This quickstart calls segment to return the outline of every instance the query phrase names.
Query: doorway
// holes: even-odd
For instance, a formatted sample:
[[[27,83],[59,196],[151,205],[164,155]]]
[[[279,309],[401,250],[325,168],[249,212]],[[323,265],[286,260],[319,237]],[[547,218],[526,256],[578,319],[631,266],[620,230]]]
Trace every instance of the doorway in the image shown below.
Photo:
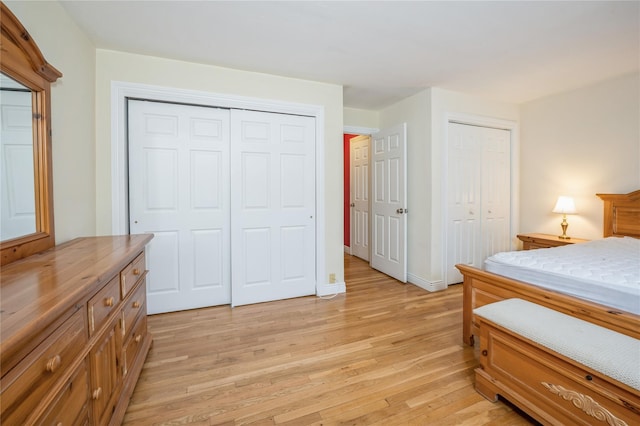
[[[405,123],[375,132],[370,138],[366,135],[350,136],[345,134],[345,182],[345,204],[345,251],[369,261],[371,267],[395,278],[403,283],[407,283],[407,263],[406,259],[407,233],[406,150],[407,132]],[[348,240],[350,244],[346,250]]]
[[[350,248],[351,254],[364,260],[369,261],[370,257],[370,211],[369,185],[370,181],[370,147],[371,137],[367,135],[360,135],[350,139],[350,157],[349,166],[350,172],[349,193],[351,194],[349,207],[350,227]]]

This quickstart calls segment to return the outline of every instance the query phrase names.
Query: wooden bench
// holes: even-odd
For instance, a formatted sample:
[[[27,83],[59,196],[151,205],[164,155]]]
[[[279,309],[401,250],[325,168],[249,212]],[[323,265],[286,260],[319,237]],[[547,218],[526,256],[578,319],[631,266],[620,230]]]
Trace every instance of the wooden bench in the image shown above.
[[[486,398],[494,402],[501,395],[544,424],[583,424],[640,425],[640,340],[521,299],[507,299],[474,309],[478,321],[480,338],[480,367],[475,370],[476,390]]]

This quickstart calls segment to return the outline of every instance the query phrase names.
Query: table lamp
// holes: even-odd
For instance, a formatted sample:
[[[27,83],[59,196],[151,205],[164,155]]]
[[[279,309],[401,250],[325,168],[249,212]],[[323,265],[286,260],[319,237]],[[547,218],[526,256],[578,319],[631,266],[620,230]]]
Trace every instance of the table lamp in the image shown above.
[[[566,219],[567,214],[577,214],[573,198],[565,196],[559,196],[556,204],[552,211],[554,213],[558,213],[563,214],[563,219],[561,223],[562,231],[562,235],[558,238],[565,239],[570,239],[570,237],[566,235],[566,231],[568,226],[568,223]]]

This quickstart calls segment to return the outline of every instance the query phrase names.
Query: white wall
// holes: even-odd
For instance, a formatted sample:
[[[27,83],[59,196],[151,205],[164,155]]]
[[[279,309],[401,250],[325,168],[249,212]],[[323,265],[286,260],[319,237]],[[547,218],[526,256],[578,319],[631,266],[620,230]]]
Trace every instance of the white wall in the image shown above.
[[[33,37],[47,61],[64,74],[52,87],[51,99],[52,109],[52,143],[54,208],[56,240],[58,244],[76,237],[96,235],[95,151],[94,111],[95,99],[95,47],[70,18],[58,2],[5,1],[7,5]]]
[[[325,233],[326,249],[325,254],[327,281],[329,274],[335,273],[338,282],[344,282],[342,197],[343,177],[342,170],[343,154],[343,136],[342,86],[301,80],[166,59],[98,49],[96,55],[96,136],[97,230],[99,235],[112,233],[111,186],[111,82],[116,81],[151,85],[221,94],[226,94],[320,106],[324,107],[325,121],[324,135],[325,177]]]
[[[590,86],[526,103],[521,106],[521,231],[560,234],[561,215],[551,213],[558,195],[573,195],[579,215],[567,217],[569,224],[568,235],[583,238],[594,239],[602,236],[603,204],[595,193],[626,193],[640,189],[640,74],[636,73],[608,80]]]
[[[380,113],[377,111],[366,110],[346,107],[343,110],[343,118],[344,126],[359,127],[374,129],[379,127],[379,119]]]

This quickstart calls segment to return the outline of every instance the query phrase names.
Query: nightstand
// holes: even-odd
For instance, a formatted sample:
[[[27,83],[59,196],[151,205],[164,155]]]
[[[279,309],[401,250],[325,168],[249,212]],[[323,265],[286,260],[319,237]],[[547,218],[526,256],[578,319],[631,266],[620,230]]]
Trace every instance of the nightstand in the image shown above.
[[[548,234],[534,233],[527,234],[520,234],[516,237],[523,242],[523,249],[526,250],[542,248],[546,248],[562,246],[571,244],[587,242],[589,240],[571,237],[570,239],[562,239],[557,236]]]

